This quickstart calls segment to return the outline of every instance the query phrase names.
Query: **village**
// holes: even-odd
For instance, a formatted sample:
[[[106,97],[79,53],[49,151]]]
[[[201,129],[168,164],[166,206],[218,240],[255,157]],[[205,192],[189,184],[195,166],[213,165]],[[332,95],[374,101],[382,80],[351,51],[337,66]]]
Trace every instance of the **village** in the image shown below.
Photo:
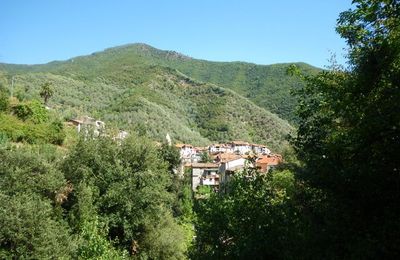
[[[253,144],[242,141],[231,141],[229,142],[212,144],[206,147],[198,147],[188,144],[176,144],[175,147],[180,151],[181,167],[178,172],[190,174],[192,191],[196,193],[200,187],[206,187],[213,191],[220,191],[224,189],[232,175],[243,170],[247,167],[256,168],[262,173],[266,173],[282,162],[282,156],[271,152],[265,145]]]
[[[174,171],[183,178],[186,174],[190,175],[191,186],[193,193],[197,193],[201,187],[205,188],[210,191],[216,192],[224,190],[231,177],[236,173],[244,170],[246,167],[258,169],[262,173],[266,173],[282,162],[282,155],[272,153],[270,149],[265,145],[250,143],[243,141],[232,141],[223,143],[216,143],[203,147],[197,147],[190,144],[177,143],[173,146],[178,150],[180,157],[180,166]],[[105,122],[87,116],[81,117],[69,120],[68,125],[76,127],[78,134],[83,130],[86,135],[90,129],[95,137],[105,133]],[[120,130],[111,137],[114,141],[120,141],[126,138],[130,134],[126,131]],[[169,146],[173,145],[168,133],[166,139]],[[159,147],[161,143],[156,142]]]

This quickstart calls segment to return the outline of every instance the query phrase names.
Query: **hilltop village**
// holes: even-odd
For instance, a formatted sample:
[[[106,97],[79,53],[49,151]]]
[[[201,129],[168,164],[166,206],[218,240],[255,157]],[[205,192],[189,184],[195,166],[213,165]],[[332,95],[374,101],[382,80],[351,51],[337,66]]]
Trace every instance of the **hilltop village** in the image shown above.
[[[224,143],[216,143],[203,147],[197,147],[190,144],[177,143],[173,146],[178,150],[180,157],[180,166],[175,172],[181,176],[189,173],[191,180],[191,188],[194,193],[203,187],[210,191],[218,191],[222,189],[235,172],[240,172],[246,167],[257,168],[261,173],[265,173],[272,169],[282,162],[282,155],[272,153],[270,149],[265,145],[250,143],[243,141],[232,141]],[[95,137],[105,132],[105,122],[87,116],[72,119],[67,123],[71,126],[75,126],[78,132],[85,131],[86,135],[91,128]],[[117,141],[125,139],[130,134],[126,131],[120,130],[112,138]],[[173,145],[170,137],[167,133],[166,140],[170,147]],[[160,146],[162,143],[155,143]]]
[[[264,145],[250,143],[242,141],[232,141],[230,142],[212,144],[206,147],[196,147],[190,144],[176,144],[175,147],[180,151],[181,165],[181,169],[178,170],[182,173],[190,173],[191,177],[191,185],[193,192],[198,191],[200,187],[206,187],[213,191],[218,191],[223,188],[230,178],[236,172],[242,171],[246,167],[258,168],[260,172],[265,173],[272,169],[282,162],[282,156],[274,153]]]

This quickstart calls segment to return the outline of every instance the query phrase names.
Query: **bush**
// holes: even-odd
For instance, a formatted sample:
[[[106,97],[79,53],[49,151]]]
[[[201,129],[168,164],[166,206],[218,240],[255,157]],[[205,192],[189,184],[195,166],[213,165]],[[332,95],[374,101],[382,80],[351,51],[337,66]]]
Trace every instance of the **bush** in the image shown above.
[[[6,135],[11,141],[18,142],[26,142],[31,144],[40,143],[49,143],[58,145],[62,144],[66,136],[62,123],[57,121],[50,123],[43,123],[37,124],[28,121],[24,122],[13,116],[9,115],[0,115],[0,135]]]
[[[8,97],[7,93],[4,92],[0,90],[0,111],[7,111],[9,106],[9,97]]]
[[[28,120],[28,119],[37,124],[47,122],[49,118],[48,112],[47,111],[43,105],[37,100],[32,100],[32,101],[19,104],[15,106],[13,110],[17,117],[23,120]]]

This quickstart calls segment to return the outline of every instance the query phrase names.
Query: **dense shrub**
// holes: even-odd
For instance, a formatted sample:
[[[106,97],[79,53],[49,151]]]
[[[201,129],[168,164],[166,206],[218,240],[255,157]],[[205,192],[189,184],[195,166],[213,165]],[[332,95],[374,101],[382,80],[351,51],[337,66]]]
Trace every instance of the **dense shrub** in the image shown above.
[[[28,120],[28,119],[37,124],[47,122],[49,118],[48,112],[47,111],[43,105],[37,100],[32,100],[32,101],[21,103],[17,105],[13,108],[13,110],[17,117],[23,120]]]
[[[62,144],[66,136],[63,127],[62,123],[58,122],[46,123],[42,123],[36,124],[32,122],[28,121],[25,122],[11,115],[0,114],[0,133],[7,136],[11,140],[15,142],[26,142],[31,144],[38,143],[50,143],[60,145]]]

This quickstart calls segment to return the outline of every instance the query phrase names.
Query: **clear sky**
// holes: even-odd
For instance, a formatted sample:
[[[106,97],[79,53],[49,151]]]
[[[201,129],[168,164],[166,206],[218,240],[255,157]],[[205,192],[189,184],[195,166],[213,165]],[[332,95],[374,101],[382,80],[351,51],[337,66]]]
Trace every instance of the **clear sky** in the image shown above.
[[[335,26],[339,13],[351,7],[351,0],[140,0],[35,0],[0,0],[0,62],[26,64],[46,63],[55,60],[63,60],[80,55],[84,55],[110,47],[137,42],[146,43],[160,49],[177,51],[195,58],[219,61],[244,61],[265,64],[300,61],[321,67],[329,64],[328,60],[334,52],[339,63],[346,62],[343,58],[345,43],[335,32]]]

